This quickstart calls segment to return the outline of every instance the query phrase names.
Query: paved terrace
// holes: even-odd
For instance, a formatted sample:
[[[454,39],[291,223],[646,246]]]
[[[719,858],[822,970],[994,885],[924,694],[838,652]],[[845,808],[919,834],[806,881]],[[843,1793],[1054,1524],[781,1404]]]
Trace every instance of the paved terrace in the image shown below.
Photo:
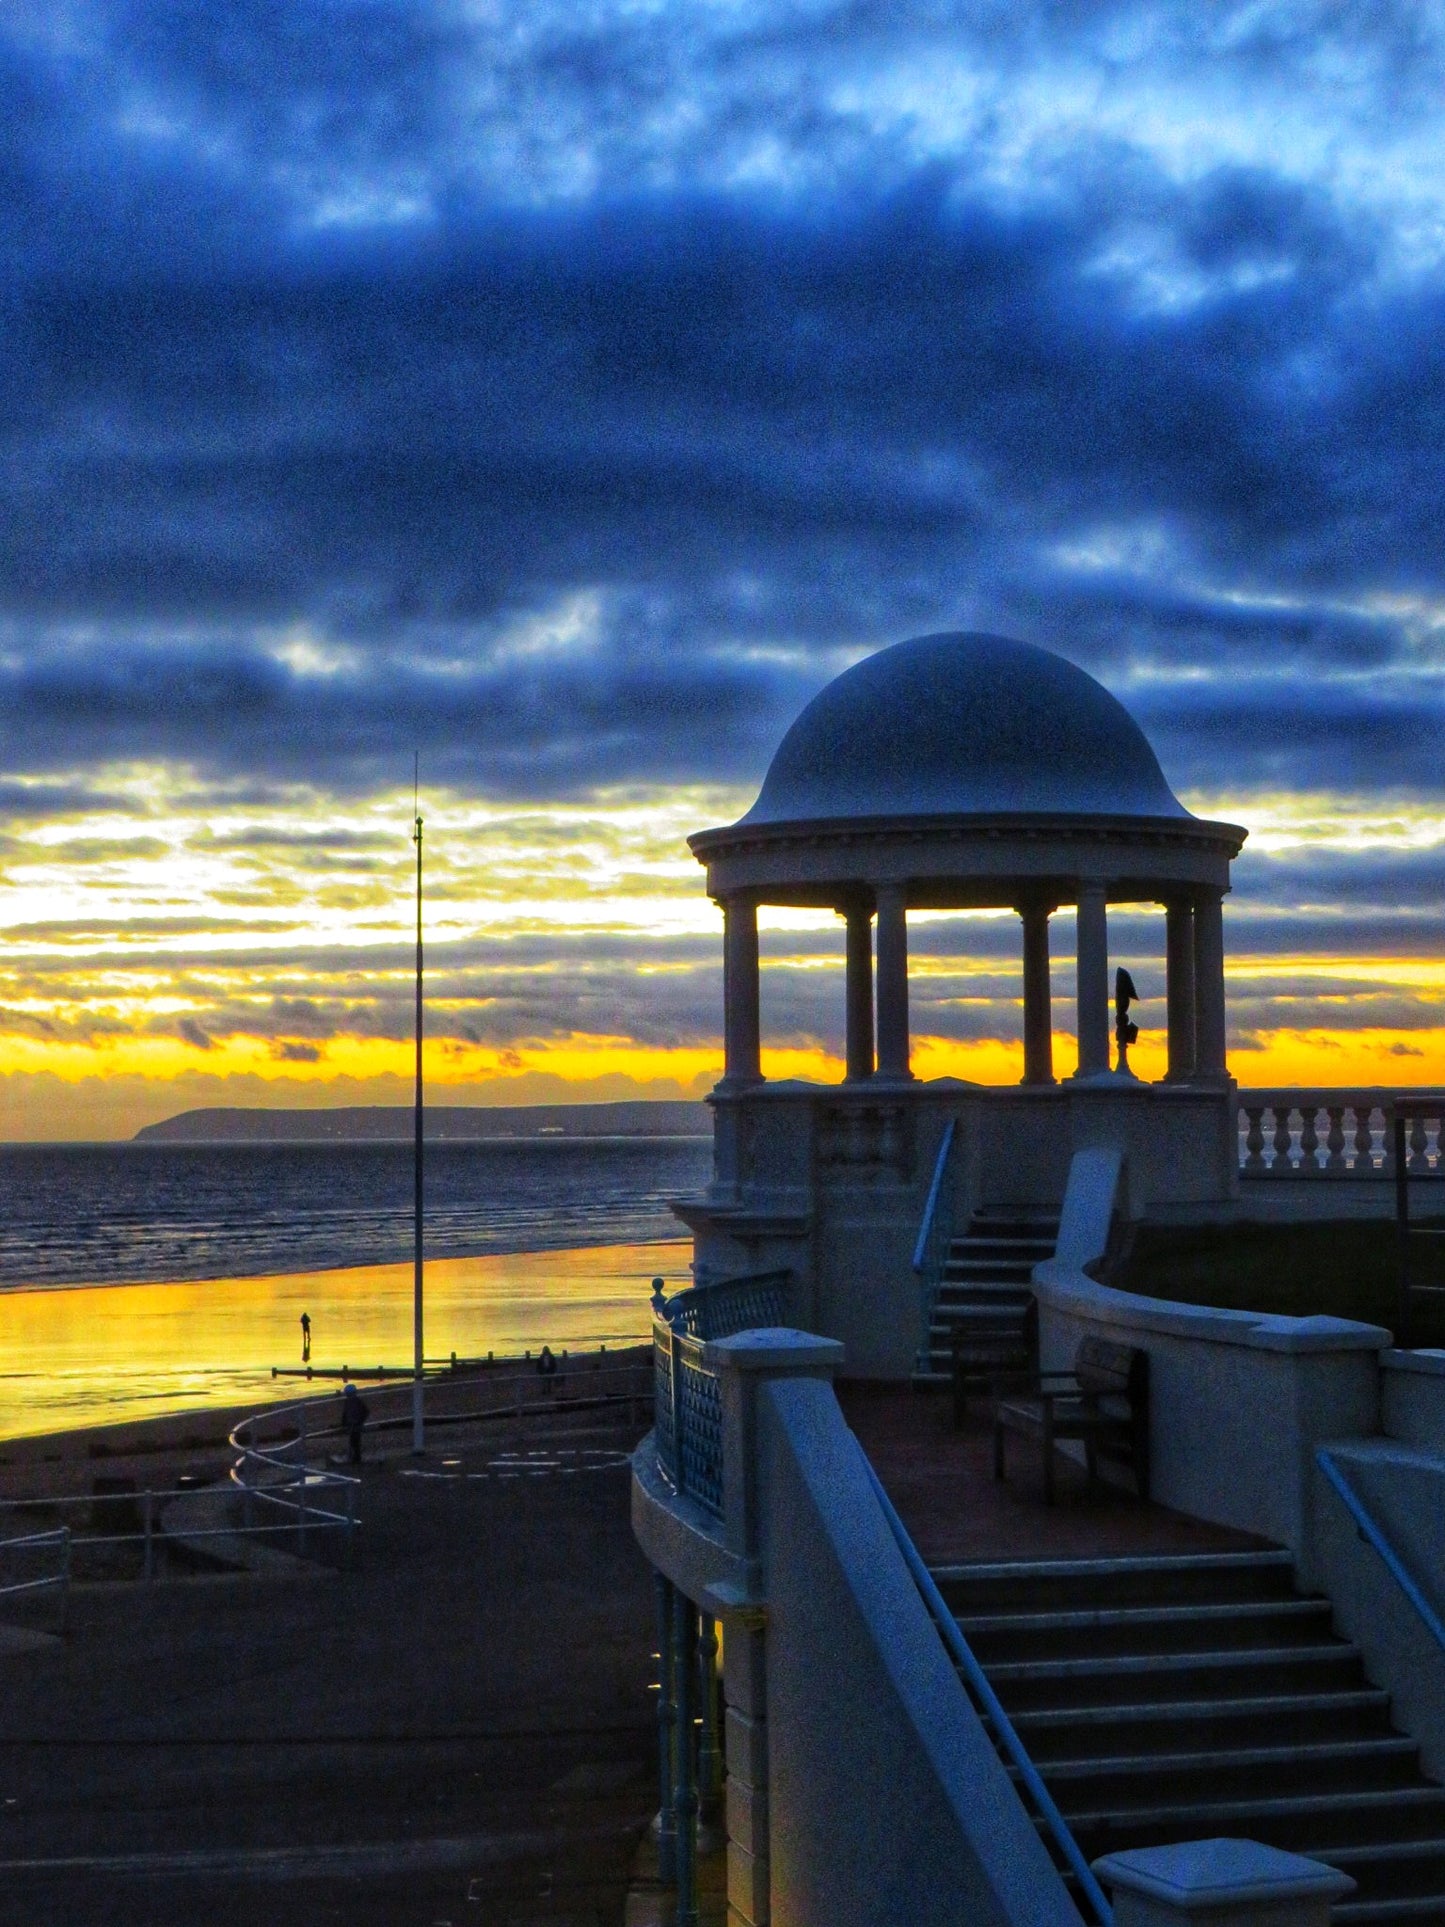
[[[1063,1464],[1057,1475],[1058,1504],[1045,1505],[1038,1447],[1014,1434],[1008,1441],[1008,1481],[1001,1484],[992,1475],[992,1426],[986,1399],[972,1401],[963,1430],[952,1429],[950,1396],[896,1387],[842,1384],[838,1389],[842,1408],[925,1560],[934,1565],[1016,1559],[1053,1559],[1221,1551],[1262,1545],[1252,1536],[1201,1522],[1104,1486],[1090,1493],[1083,1468]]]

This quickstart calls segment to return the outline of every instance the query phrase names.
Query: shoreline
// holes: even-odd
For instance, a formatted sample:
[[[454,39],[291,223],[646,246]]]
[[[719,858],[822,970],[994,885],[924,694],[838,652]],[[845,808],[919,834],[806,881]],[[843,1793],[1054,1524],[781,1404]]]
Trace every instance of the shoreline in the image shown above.
[[[403,1266],[410,1272],[414,1260],[409,1251],[398,1257],[363,1258],[353,1262],[260,1272],[247,1271],[97,1279],[73,1279],[13,1284],[0,1279],[0,1303],[17,1296],[116,1289],[162,1289],[174,1286],[273,1284],[280,1280],[331,1277]],[[644,1248],[688,1243],[688,1233],[682,1231],[623,1238],[613,1234],[602,1238],[558,1244],[528,1244],[473,1251],[449,1251],[424,1257],[426,1267],[491,1260],[541,1258],[574,1251],[607,1250],[623,1246]]]
[[[261,1410],[295,1404],[341,1403],[342,1387],[315,1390],[304,1380],[305,1389],[276,1401],[250,1401],[227,1407],[202,1406],[137,1418],[85,1423],[0,1440],[0,1499],[15,1497],[16,1476],[46,1465],[93,1471],[123,1470],[129,1462],[144,1459],[169,1461],[230,1456],[229,1436],[239,1422]],[[578,1350],[570,1356],[589,1361],[605,1353],[609,1364],[641,1361],[651,1350],[644,1342]],[[508,1354],[456,1374],[459,1383],[511,1368],[526,1372],[533,1363],[522,1354]],[[410,1391],[410,1381],[394,1381],[397,1391]],[[427,1382],[446,1384],[448,1377],[434,1377]],[[367,1397],[375,1397],[376,1387],[366,1387]]]
[[[312,1271],[142,1283],[15,1289],[0,1293],[0,1455],[26,1441],[181,1417],[197,1433],[213,1433],[222,1415],[281,1405],[326,1392],[295,1373],[298,1366],[361,1375],[381,1367],[405,1369],[412,1355],[413,1271],[409,1261]],[[673,1238],[431,1260],[426,1275],[426,1352],[431,1362],[517,1358],[548,1343],[555,1353],[609,1351],[645,1342],[651,1330],[650,1282],[661,1274],[672,1291],[689,1283],[690,1240]],[[302,1357],[298,1319],[307,1312],[314,1332],[309,1360]]]

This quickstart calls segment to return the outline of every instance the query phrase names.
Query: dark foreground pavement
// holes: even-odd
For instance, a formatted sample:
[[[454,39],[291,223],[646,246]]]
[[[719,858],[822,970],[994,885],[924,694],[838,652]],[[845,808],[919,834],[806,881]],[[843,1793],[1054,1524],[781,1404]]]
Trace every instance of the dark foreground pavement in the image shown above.
[[[281,1576],[221,1575],[75,1588],[68,1638],[45,1652],[0,1655],[0,1922],[11,1927],[265,1927],[341,1921],[352,1927],[494,1927],[534,1921],[594,1926],[621,1921],[629,1864],[656,1801],[651,1579],[629,1529],[627,1471],[618,1451],[602,1469],[482,1480],[414,1478],[401,1457],[366,1467],[362,1570]],[[566,1431],[567,1441],[631,1446],[630,1434]]]

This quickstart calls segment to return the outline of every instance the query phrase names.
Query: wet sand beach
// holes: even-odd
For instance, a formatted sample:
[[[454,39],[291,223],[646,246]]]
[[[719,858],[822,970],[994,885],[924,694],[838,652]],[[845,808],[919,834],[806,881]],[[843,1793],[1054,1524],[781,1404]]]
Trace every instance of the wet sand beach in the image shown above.
[[[408,1263],[185,1282],[74,1287],[0,1292],[0,1442],[82,1426],[190,1410],[207,1412],[207,1430],[226,1409],[298,1397],[297,1381],[271,1378],[272,1366],[294,1367],[301,1362],[300,1313],[312,1319],[312,1361],[322,1368],[406,1365],[412,1353],[412,1266]],[[672,1241],[430,1260],[425,1273],[427,1357],[505,1355],[550,1344],[554,1350],[636,1343],[648,1330],[650,1279],[661,1273],[672,1290],[688,1282],[689,1243]]]

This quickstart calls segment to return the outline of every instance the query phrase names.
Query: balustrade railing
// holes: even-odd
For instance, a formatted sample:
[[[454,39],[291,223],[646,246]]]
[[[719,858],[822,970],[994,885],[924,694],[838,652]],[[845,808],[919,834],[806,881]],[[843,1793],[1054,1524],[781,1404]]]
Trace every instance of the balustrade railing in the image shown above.
[[[1243,1090],[1239,1092],[1240,1174],[1247,1179],[1392,1180],[1395,1174],[1393,1130],[1396,1098],[1411,1098],[1408,1138],[1408,1174],[1412,1177],[1445,1178],[1441,1133],[1445,1118],[1445,1098],[1436,1115],[1422,1114],[1418,1092],[1387,1089],[1280,1088]]]
[[[748,1330],[781,1324],[785,1318],[790,1271],[777,1270],[699,1284],[668,1299],[655,1289],[653,1298],[655,1433],[659,1466],[675,1488],[718,1517],[722,1511],[721,1402],[717,1375],[706,1366],[703,1355],[706,1342]]]

